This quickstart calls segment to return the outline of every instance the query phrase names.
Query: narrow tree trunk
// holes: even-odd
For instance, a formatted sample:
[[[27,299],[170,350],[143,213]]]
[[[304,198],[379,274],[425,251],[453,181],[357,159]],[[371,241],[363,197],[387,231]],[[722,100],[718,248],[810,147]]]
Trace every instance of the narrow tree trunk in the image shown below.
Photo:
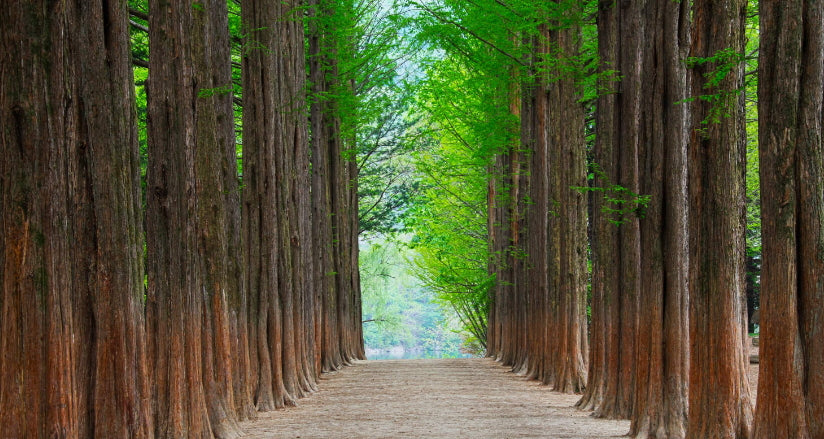
[[[620,119],[616,111],[618,83],[606,74],[617,67],[618,22],[615,8],[605,2],[600,2],[597,21],[598,25],[599,55],[602,61],[599,68],[598,88],[604,91],[598,96],[596,111],[596,137],[594,151],[595,182],[594,187],[599,190],[592,192],[593,234],[591,243],[592,255],[592,274],[591,287],[592,295],[588,385],[581,399],[576,403],[576,407],[585,410],[597,410],[607,398],[606,388],[608,377],[616,372],[610,369],[607,356],[610,350],[608,329],[611,323],[608,312],[608,305],[617,301],[617,264],[619,260],[617,227],[610,223],[610,215],[604,210],[608,205],[602,189],[610,185],[609,177],[614,175],[617,160],[614,128]]]
[[[547,243],[549,200],[548,192],[549,187],[547,167],[549,163],[547,147],[547,95],[544,83],[535,71],[539,54],[544,53],[543,39],[529,43],[534,47],[534,60],[531,74],[535,76],[534,83],[524,87],[522,102],[522,117],[521,140],[522,148],[529,151],[527,162],[529,173],[528,195],[531,202],[527,205],[525,220],[526,224],[525,231],[529,238],[526,242],[527,267],[524,292],[527,296],[529,368],[527,372],[527,377],[544,379],[548,354],[545,350],[547,333],[546,300],[549,292],[548,283],[548,252]]]
[[[0,162],[0,213],[3,225],[0,231],[0,353],[0,437],[149,437],[152,430],[144,337],[139,176],[133,106],[134,99],[128,35],[126,3],[72,2],[52,4],[14,1],[2,7],[0,37],[0,121],[0,142],[5,146]]]
[[[715,94],[718,98],[714,103],[699,99],[692,103],[692,127],[689,148],[690,311],[689,316],[690,349],[689,416],[687,438],[748,438],[752,416],[747,371],[745,320],[742,297],[744,293],[744,166],[743,109],[738,103],[743,74],[737,55],[725,56],[722,51],[743,53],[746,0],[698,0],[693,3],[693,27],[691,56],[704,59],[714,57],[721,61],[701,63],[692,69],[692,96]],[[707,74],[725,66],[730,70],[718,84],[706,88]]]
[[[761,42],[759,66],[759,140],[761,159],[761,197],[763,221],[763,266],[762,270],[760,371],[754,433],[755,438],[816,438],[824,436],[824,380],[820,368],[824,361],[822,310],[824,306],[824,251],[824,237],[821,230],[824,206],[824,149],[822,134],[824,95],[824,5],[819,1],[795,0],[779,3],[761,1]]]

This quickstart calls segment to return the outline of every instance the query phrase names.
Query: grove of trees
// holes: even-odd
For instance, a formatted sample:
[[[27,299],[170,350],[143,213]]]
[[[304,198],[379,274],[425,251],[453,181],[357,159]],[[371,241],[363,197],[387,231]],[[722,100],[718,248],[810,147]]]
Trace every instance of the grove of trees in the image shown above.
[[[363,358],[357,254],[356,175],[353,158],[344,152],[355,146],[338,127],[336,102],[355,94],[334,67],[340,40],[329,21],[353,5],[341,2],[221,1],[11,1],[0,12],[0,109],[2,124],[0,264],[0,437],[213,437],[240,437],[239,422],[264,411],[295,404],[295,400],[316,390],[319,375]],[[307,70],[319,82],[307,87]],[[306,39],[318,42],[306,53]]]
[[[8,0],[0,15],[0,437],[240,437],[240,422],[285,406],[317,390],[320,375],[364,358],[363,326],[385,318],[386,311],[362,305],[359,243],[380,236],[366,248],[367,276],[389,275],[404,254],[411,254],[420,285],[432,291],[489,357],[560,392],[581,394],[577,407],[603,418],[631,419],[630,436],[657,438],[823,438],[824,429],[824,2],[816,0],[100,0],[69,2]],[[757,397],[750,395],[748,341],[756,310],[760,315],[760,367]],[[379,298],[388,284],[368,278],[364,283]]]
[[[578,406],[600,417],[630,419],[632,437],[683,438],[820,437],[824,393],[821,389],[822,284],[821,189],[822,125],[824,121],[822,7],[817,1],[584,1],[445,1],[415,1],[417,36],[440,52],[425,64],[429,76],[420,87],[423,132],[435,145],[421,146],[443,166],[428,161],[420,181],[428,191],[412,214],[411,226],[416,232],[424,259],[433,286],[462,292],[454,301],[459,314],[472,315],[459,301],[471,297],[490,310],[473,312],[485,324],[487,354],[525,376],[538,379],[559,391],[582,393]],[[757,402],[750,394],[748,335],[756,308],[760,314],[760,368]],[[431,224],[453,222],[461,224],[443,232]]]

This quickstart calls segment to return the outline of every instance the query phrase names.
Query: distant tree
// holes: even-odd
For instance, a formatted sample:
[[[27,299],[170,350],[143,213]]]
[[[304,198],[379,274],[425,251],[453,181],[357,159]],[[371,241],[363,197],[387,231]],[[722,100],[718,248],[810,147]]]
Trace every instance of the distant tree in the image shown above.
[[[360,289],[358,267],[358,236],[359,232],[358,197],[357,135],[359,116],[358,100],[354,93],[353,84],[358,75],[350,69],[341,69],[341,63],[359,64],[354,42],[363,37],[357,33],[355,4],[350,1],[313,0],[309,4],[309,67],[312,98],[310,113],[312,155],[313,225],[320,235],[316,236],[317,250],[325,253],[314,260],[315,277],[324,276],[316,282],[323,283],[320,308],[323,322],[318,329],[323,343],[320,360],[324,370],[335,370],[355,360],[364,358],[362,335]]]
[[[815,1],[795,0],[783,2],[759,1],[761,7],[758,98],[759,102],[759,149],[761,156],[761,202],[763,218],[763,269],[761,277],[761,321],[760,370],[754,432],[754,438],[824,438],[824,375],[820,372],[824,361],[824,324],[822,313],[824,306],[824,255],[822,251],[824,240],[821,227],[824,204],[824,144],[822,138],[824,95],[824,4]]]
[[[693,23],[690,57],[691,69],[691,107],[692,127],[688,152],[689,168],[689,267],[690,302],[689,320],[690,358],[688,438],[705,438],[709,437],[748,438],[752,414],[747,371],[746,330],[744,259],[745,130],[742,106],[744,33],[747,1],[741,0],[708,1],[695,0],[692,11]]]
[[[0,121],[0,144],[4,145],[0,162],[0,387],[0,437],[151,437],[153,432],[144,340],[142,238],[137,137],[134,122],[134,94],[128,34],[128,15],[125,2],[71,2],[8,1],[0,11]]]

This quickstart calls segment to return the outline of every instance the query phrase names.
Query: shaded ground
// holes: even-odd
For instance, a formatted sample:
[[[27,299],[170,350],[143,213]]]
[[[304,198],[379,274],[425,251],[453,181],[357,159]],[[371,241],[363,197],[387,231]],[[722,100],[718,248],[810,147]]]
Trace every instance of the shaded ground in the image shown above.
[[[572,407],[580,396],[554,393],[547,387],[514,375],[490,359],[448,359],[440,360],[369,361],[360,362],[337,373],[324,375],[318,392],[300,401],[298,407],[261,414],[257,420],[241,424],[248,438],[474,438],[610,438],[625,435],[629,429],[629,421],[600,420]]]

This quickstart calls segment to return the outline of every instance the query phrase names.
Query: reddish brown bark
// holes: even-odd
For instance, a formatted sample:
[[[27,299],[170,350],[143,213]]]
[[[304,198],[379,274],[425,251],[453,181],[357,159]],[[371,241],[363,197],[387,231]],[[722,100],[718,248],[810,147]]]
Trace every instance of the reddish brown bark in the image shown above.
[[[228,52],[224,47],[222,60],[214,55],[217,34],[228,29],[218,27],[226,10],[208,2],[195,9],[188,4],[150,4],[150,29],[149,146],[147,250],[149,254],[149,317],[157,436],[230,437],[239,435],[234,408],[228,311],[228,235],[225,229],[227,212],[223,163],[227,146],[219,140],[234,142],[226,133],[233,120],[218,115],[227,110],[225,87],[231,82],[225,66],[229,64]]]
[[[149,253],[149,317],[156,404],[156,435],[167,436],[237,437],[239,433],[235,396],[233,356],[239,355],[239,367],[247,363],[245,347],[237,341],[238,327],[232,334],[229,297],[242,300],[238,255],[237,224],[232,212],[239,208],[234,150],[234,131],[231,102],[231,77],[226,2],[202,2],[198,8],[179,3],[150,3],[149,169],[147,246]],[[240,392],[238,401],[245,416],[249,416],[250,397]]]
[[[519,347],[526,347],[517,343],[518,331],[519,300],[516,280],[522,251],[518,246],[520,229],[518,205],[520,177],[520,156],[516,146],[496,154],[494,166],[495,172],[492,177],[494,198],[492,208],[498,221],[493,225],[492,244],[494,250],[496,282],[493,309],[495,314],[493,320],[498,322],[493,331],[497,346],[492,353],[495,359],[508,366],[521,366],[520,361],[525,357],[518,352]],[[517,117],[521,117],[522,107],[521,89],[513,78],[517,76],[513,68],[512,79],[509,89],[500,93],[508,97],[510,112]],[[517,133],[512,132],[512,143],[519,142]]]
[[[744,292],[744,164],[743,107],[739,103],[743,72],[736,56],[716,62],[708,62],[692,67],[691,96],[713,94],[720,97],[714,102],[698,99],[692,103],[692,126],[688,153],[689,165],[690,303],[689,322],[690,344],[689,410],[687,438],[748,438],[752,416],[747,370],[748,360],[744,347],[746,342],[746,317],[742,299]],[[693,5],[692,57],[705,58],[717,57],[722,50],[743,53],[746,0],[707,1],[697,0]],[[730,66],[729,72],[716,86],[705,87],[707,74],[725,65]]]
[[[586,313],[587,252],[586,215],[586,197],[578,188],[586,186],[586,170],[584,124],[584,110],[580,100],[581,92],[575,76],[564,70],[573,67],[573,60],[579,55],[581,42],[580,25],[575,24],[581,14],[581,3],[566,5],[562,16],[552,23],[554,27],[549,34],[549,44],[560,63],[558,69],[548,72],[553,79],[549,88],[549,149],[557,151],[550,154],[550,183],[556,187],[550,191],[552,204],[550,214],[558,229],[550,233],[550,246],[556,246],[555,256],[550,258],[550,287],[557,291],[557,310],[551,318],[554,328],[546,336],[555,347],[550,355],[555,357],[551,374],[554,390],[567,393],[581,393],[586,385],[588,347]]]
[[[689,47],[689,10],[687,2],[678,3],[665,0],[650,0],[645,7],[646,45],[643,54],[643,72],[644,92],[642,98],[641,144],[639,155],[642,193],[650,198],[640,222],[641,270],[639,320],[637,334],[638,357],[634,407],[630,435],[635,437],[682,438],[686,432],[687,413],[688,345],[688,285],[686,147],[688,139],[688,106],[682,103],[687,93],[686,69],[683,62]]]
[[[4,146],[0,164],[2,228],[0,232],[0,353],[0,437],[149,437],[152,429],[143,337],[141,233],[136,132],[134,128],[133,89],[125,3],[87,2],[77,3],[9,2],[0,13],[4,25],[0,31],[0,141]]]
[[[301,2],[260,1],[244,4],[242,17],[244,28],[248,30],[244,63],[244,176],[246,187],[244,194],[244,238],[247,287],[250,299],[250,344],[256,403],[259,410],[267,410],[293,404],[296,399],[314,390],[317,375],[315,349],[315,271],[312,265],[314,243],[311,227],[308,121],[306,112],[304,34]]]
[[[764,263],[762,269],[760,370],[754,432],[755,438],[815,438],[824,436],[824,377],[820,371],[824,360],[822,312],[824,297],[821,286],[824,279],[824,239],[820,227],[824,202],[822,189],[824,170],[824,146],[822,139],[824,92],[824,5],[814,1],[795,0],[784,2],[760,2],[761,36],[759,67],[759,148],[761,160],[761,191]]]
[[[638,153],[640,138],[641,55],[644,39],[643,4],[639,2],[600,2],[598,16],[599,50],[605,90],[599,98],[597,107],[595,159],[596,171],[595,187],[600,190],[594,194],[593,281],[592,332],[591,339],[592,351],[590,377],[592,385],[578,404],[581,408],[594,409],[597,417],[627,418],[632,415],[637,355],[635,339],[640,281],[640,242],[638,217],[635,211],[626,209],[640,192]],[[626,203],[617,206],[609,201],[607,197],[622,198]],[[628,192],[610,193],[612,185],[618,185]],[[621,210],[616,213],[604,209]]]

